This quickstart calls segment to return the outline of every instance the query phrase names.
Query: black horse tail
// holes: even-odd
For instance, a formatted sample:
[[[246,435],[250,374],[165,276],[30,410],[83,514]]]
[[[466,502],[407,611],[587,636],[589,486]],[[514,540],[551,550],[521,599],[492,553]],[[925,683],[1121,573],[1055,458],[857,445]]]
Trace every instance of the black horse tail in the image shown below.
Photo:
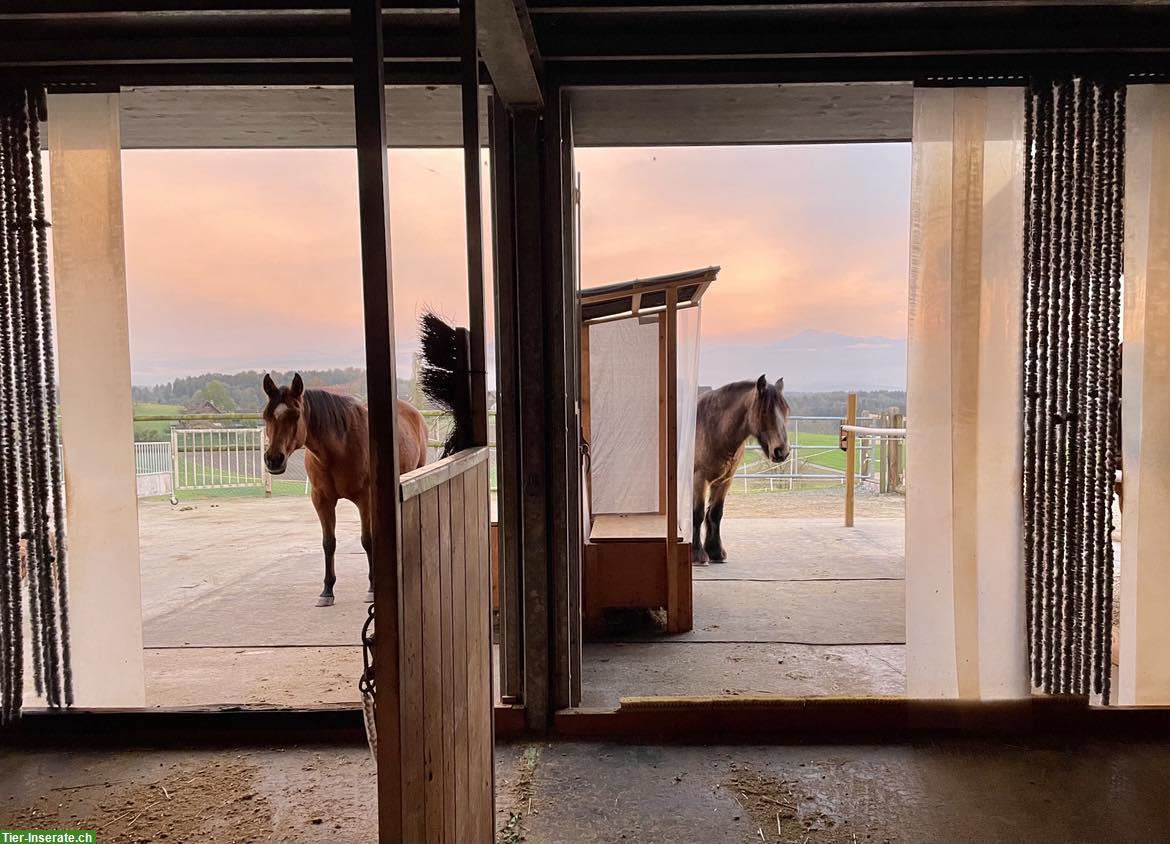
[[[422,359],[419,375],[420,389],[433,405],[449,414],[453,421],[444,444],[442,456],[446,457],[472,446],[472,411],[469,366],[469,334],[467,329],[453,327],[429,309],[420,317],[420,336],[422,348]]]

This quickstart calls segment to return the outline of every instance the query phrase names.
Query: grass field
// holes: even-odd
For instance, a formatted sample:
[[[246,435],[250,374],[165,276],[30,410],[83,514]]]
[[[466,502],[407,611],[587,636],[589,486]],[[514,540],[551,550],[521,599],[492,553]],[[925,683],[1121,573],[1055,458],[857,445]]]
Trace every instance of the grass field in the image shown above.
[[[164,441],[169,439],[169,431],[174,423],[166,420],[156,422],[134,422],[134,437],[136,442],[151,441]],[[134,402],[134,417],[145,416],[156,416],[169,415],[176,416],[183,413],[183,406],[179,405],[151,403],[145,402]]]

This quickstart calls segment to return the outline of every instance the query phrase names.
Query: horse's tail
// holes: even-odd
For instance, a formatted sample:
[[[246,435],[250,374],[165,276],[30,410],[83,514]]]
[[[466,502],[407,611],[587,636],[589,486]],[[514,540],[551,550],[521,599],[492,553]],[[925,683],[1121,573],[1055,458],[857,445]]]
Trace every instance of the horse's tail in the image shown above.
[[[443,458],[471,446],[472,414],[468,352],[468,333],[466,329],[452,327],[429,309],[420,317],[420,336],[422,348],[422,359],[419,375],[420,389],[435,406],[451,415],[453,424],[444,443]]]

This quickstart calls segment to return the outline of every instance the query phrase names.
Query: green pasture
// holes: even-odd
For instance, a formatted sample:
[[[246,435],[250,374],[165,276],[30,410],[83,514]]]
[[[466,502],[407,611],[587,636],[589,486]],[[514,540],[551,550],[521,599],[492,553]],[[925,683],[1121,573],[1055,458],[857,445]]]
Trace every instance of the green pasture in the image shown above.
[[[168,441],[170,428],[176,423],[169,421],[135,421],[134,426],[134,438],[136,442],[155,441]],[[152,416],[179,416],[184,410],[182,405],[164,404],[144,402],[135,402],[133,412],[135,417]]]

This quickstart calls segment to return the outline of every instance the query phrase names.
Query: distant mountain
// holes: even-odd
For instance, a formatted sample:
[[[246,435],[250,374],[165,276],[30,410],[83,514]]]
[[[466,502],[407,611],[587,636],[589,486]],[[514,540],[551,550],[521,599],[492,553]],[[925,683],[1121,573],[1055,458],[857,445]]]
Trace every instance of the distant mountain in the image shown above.
[[[804,392],[855,391],[903,391],[906,383],[906,343],[905,339],[878,337],[860,337],[825,331],[809,330],[769,343],[740,343],[705,339],[700,352],[700,383],[715,386],[766,374],[771,381],[783,376],[787,390]]]

